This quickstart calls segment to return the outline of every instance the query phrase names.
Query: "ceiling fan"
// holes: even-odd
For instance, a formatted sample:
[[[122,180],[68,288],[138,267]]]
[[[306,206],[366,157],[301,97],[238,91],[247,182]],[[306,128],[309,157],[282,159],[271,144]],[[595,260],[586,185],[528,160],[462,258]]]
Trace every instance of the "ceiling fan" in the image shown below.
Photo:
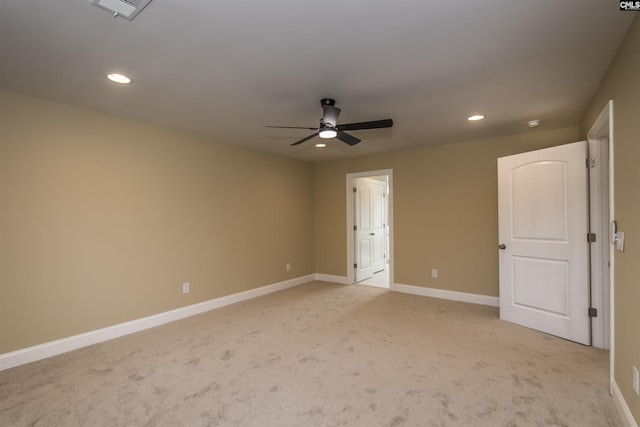
[[[336,138],[345,143],[351,146],[358,144],[361,140],[345,132],[349,131],[373,129],[386,128],[392,127],[393,123],[392,119],[387,119],[338,125],[337,122],[342,109],[335,107],[335,100],[327,98],[320,100],[323,111],[323,117],[321,118],[319,127],[272,126],[265,126],[271,128],[300,129],[315,130],[313,134],[291,144],[291,146],[298,145],[311,139],[317,136],[324,138]]]

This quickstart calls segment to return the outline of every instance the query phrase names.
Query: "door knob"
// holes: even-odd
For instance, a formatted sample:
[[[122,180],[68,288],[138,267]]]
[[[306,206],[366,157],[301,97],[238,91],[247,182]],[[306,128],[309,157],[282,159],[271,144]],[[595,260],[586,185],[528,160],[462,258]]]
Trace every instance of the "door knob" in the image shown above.
[[[371,232],[373,233],[370,233],[371,236],[375,236],[375,233]]]
[[[504,250],[506,249],[506,245],[504,244],[499,244],[498,247],[500,250]]]

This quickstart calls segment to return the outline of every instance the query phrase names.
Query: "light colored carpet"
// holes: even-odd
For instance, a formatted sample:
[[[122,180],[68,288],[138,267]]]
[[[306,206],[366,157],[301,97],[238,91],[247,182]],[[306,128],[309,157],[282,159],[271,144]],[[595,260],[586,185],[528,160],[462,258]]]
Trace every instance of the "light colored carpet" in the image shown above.
[[[0,425],[5,426],[577,426],[622,426],[608,392],[608,353],[500,321],[497,308],[400,294],[373,287],[315,282],[38,362],[0,372]]]
[[[389,271],[390,270],[387,269],[374,273],[372,277],[363,281],[359,282],[359,284],[378,287],[382,288],[389,289]]]

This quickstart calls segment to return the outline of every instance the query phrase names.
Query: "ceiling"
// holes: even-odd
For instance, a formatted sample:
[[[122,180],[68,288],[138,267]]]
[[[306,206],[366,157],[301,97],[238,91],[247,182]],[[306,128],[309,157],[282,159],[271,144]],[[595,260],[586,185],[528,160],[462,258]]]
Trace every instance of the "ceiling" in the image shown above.
[[[352,157],[435,144],[441,144],[578,125],[635,14],[619,11],[617,2],[598,0],[497,0],[469,1],[429,0],[320,0],[154,0],[131,22],[92,5],[91,0],[0,0],[0,88],[87,108],[107,114],[166,127],[311,162]],[[313,140],[291,148],[289,144],[312,133],[306,130],[268,128],[264,125],[317,126],[322,114],[320,98],[334,98],[342,111],[339,123],[393,118],[394,128],[350,132],[364,141],[352,148],[333,138],[326,149],[315,149]],[[128,75],[134,80],[130,86],[119,86],[109,82],[104,75],[114,70]],[[482,122],[467,122],[466,117],[475,113],[487,115]],[[531,119],[542,119],[541,126],[532,131],[526,124]]]

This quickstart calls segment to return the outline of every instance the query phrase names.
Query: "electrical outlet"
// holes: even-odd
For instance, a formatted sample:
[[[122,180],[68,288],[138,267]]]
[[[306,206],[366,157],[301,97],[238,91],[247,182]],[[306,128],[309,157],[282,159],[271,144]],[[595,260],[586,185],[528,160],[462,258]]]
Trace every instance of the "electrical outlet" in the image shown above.
[[[182,286],[182,290],[183,294],[189,293],[190,291],[190,284],[188,283],[183,283]]]
[[[633,370],[633,388],[636,394],[640,395],[640,375],[638,370],[634,365]]]
[[[438,278],[438,270],[436,269],[432,269],[431,274],[432,278]]]
[[[290,263],[286,263],[285,268],[285,269],[287,272],[291,270],[291,265]]]

